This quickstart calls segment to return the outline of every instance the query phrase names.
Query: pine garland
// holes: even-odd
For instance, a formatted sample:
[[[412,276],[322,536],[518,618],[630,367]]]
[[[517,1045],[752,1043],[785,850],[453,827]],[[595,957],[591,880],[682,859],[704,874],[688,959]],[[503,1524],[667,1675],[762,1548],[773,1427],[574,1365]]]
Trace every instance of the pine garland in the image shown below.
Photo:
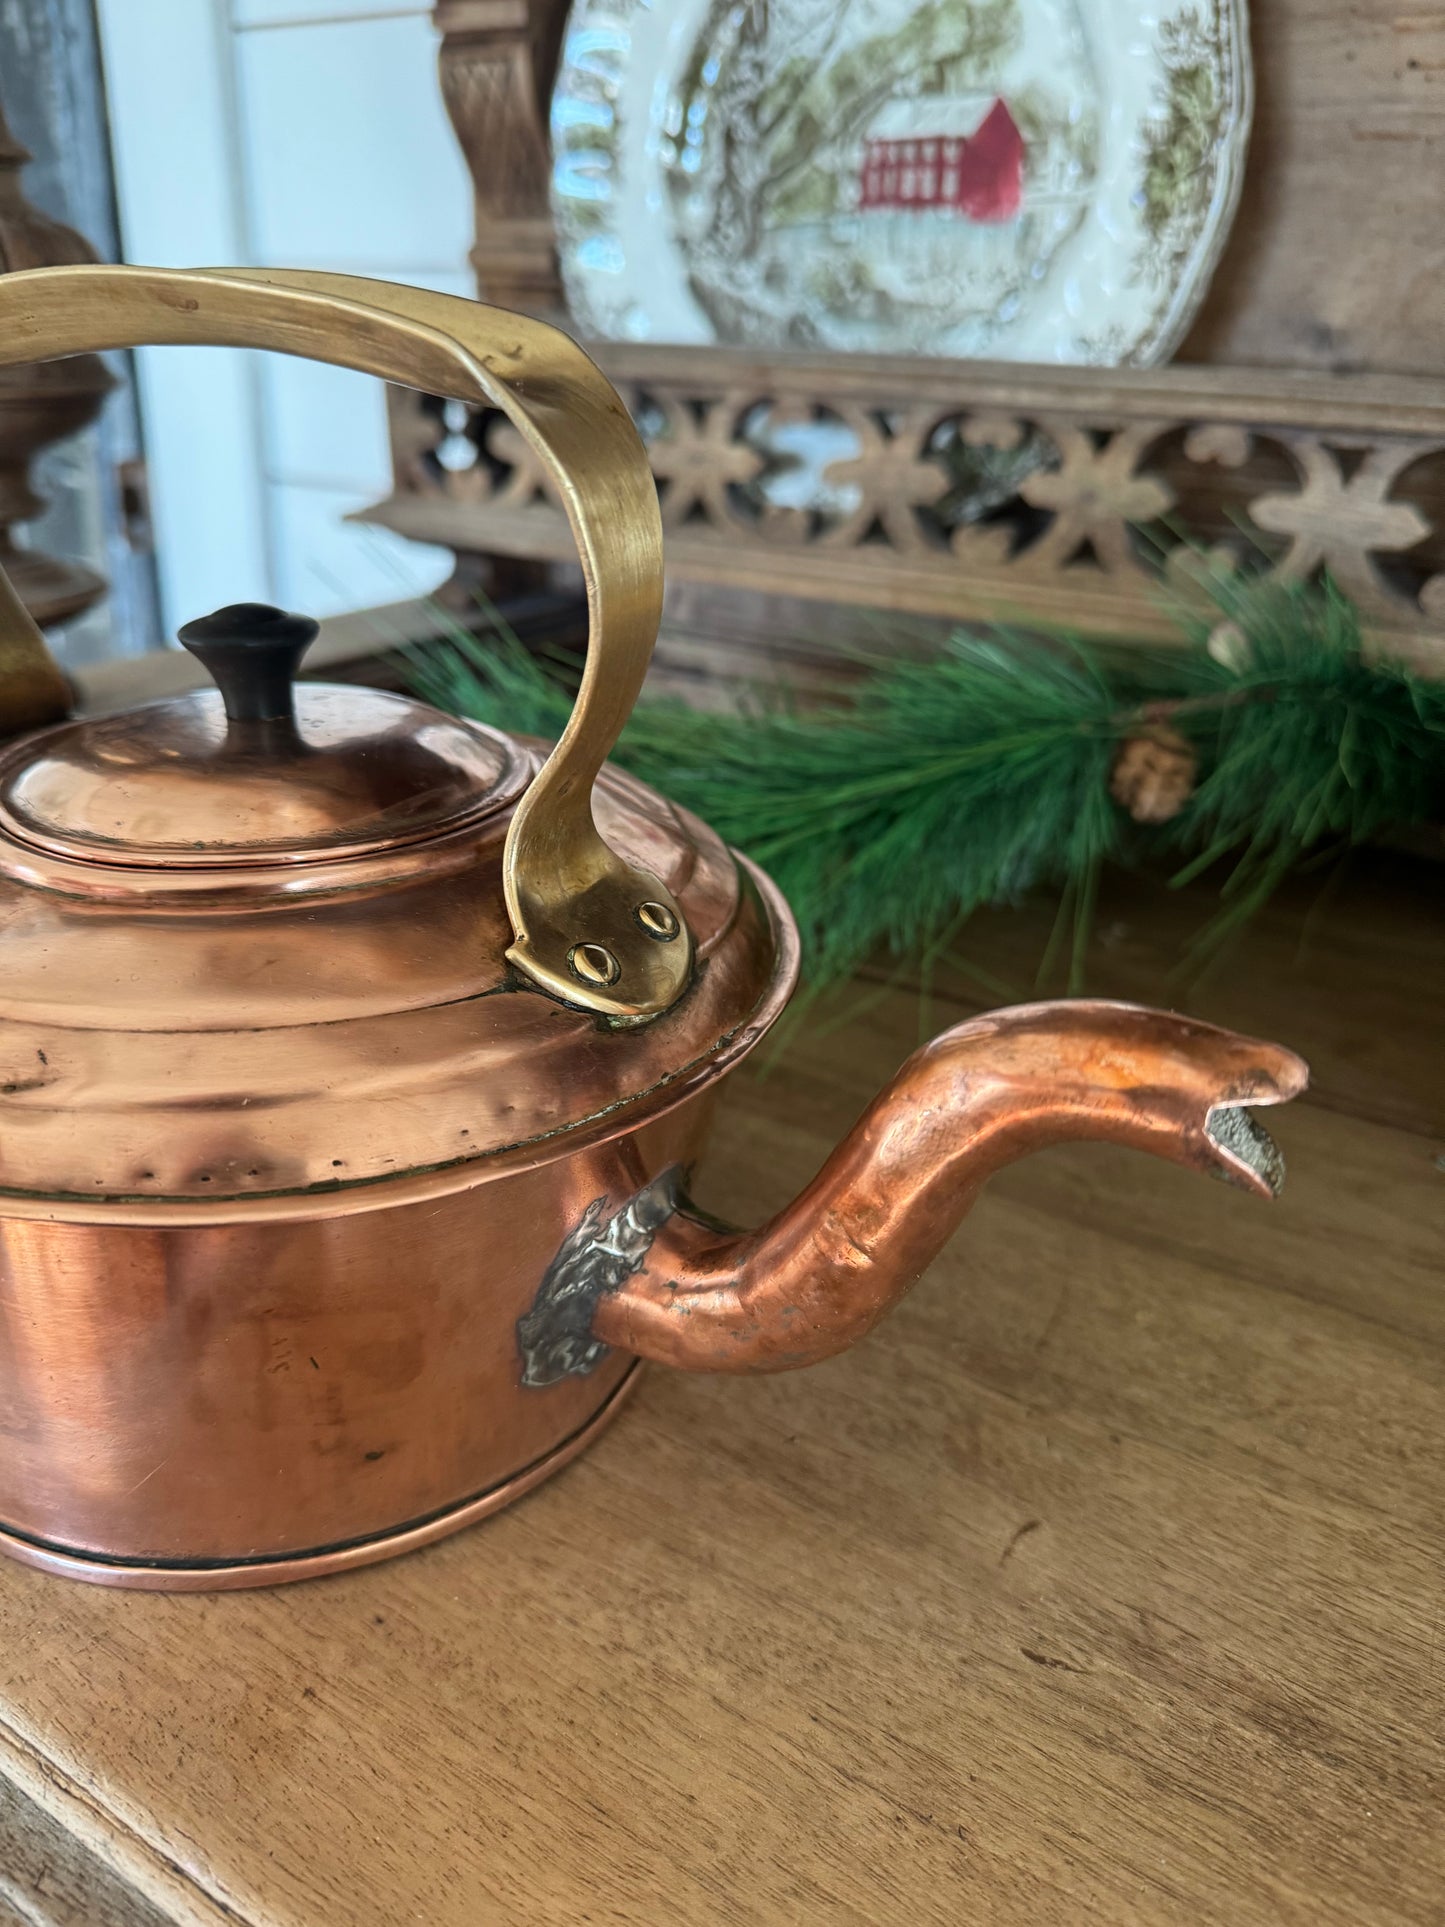
[[[1445,820],[1445,686],[1365,653],[1357,611],[1335,586],[1278,585],[1240,576],[1209,580],[1210,611],[1176,611],[1185,649],[1098,651],[1071,639],[956,635],[935,659],[877,664],[831,706],[801,710],[787,698],[755,699],[740,713],[700,713],[673,699],[644,699],[621,737],[614,760],[696,813],[775,876],[797,913],[814,982],[842,977],[879,949],[899,955],[937,955],[973,911],[1045,886],[1061,891],[1060,937],[1069,941],[1068,986],[1078,989],[1100,872],[1106,863],[1166,864],[1176,885],[1228,859],[1219,912],[1195,946],[1197,964],[1213,957],[1295,866],[1316,853],[1355,845],[1389,826]],[[438,655],[410,659],[413,684],[436,705],[518,732],[554,738],[568,717],[571,694],[501,626],[484,642],[457,628]]]

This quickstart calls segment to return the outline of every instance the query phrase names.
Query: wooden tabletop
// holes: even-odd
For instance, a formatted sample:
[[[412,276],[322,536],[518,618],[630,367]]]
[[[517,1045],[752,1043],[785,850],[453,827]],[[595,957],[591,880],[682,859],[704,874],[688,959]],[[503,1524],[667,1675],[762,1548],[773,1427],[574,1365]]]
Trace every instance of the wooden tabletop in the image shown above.
[[[131,1927],[177,1922],[285,1927],[476,1927],[496,1923],[1018,1924],[1438,1923],[1445,1918],[1445,997],[1445,871],[1388,860],[1360,866],[1302,926],[1309,889],[1273,910],[1195,1009],[1299,1047],[1316,1065],[1310,1098],[1274,1119],[1292,1177],[1273,1208],[1140,1157],[1084,1146],[1008,1170],[902,1310],[853,1354],[801,1375],[734,1382],[651,1374],[630,1410],[577,1465],[507,1513],[428,1552],[356,1575],[274,1591],[210,1597],[108,1593],[12,1567],[0,1572],[0,1920]],[[981,920],[925,1013],[915,985],[855,985],[812,1016],[764,1078],[740,1082],[723,1114],[703,1203],[748,1219],[784,1201],[918,1036],[995,997],[1028,994],[1046,919],[1027,911]],[[1105,903],[1092,989],[1170,1001],[1165,967],[1201,905],[1132,885]]]

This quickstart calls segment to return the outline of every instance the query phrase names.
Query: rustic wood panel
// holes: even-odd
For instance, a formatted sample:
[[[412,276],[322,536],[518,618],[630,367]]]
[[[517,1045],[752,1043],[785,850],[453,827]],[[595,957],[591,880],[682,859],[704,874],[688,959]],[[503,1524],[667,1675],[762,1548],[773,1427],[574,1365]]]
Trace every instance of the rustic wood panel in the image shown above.
[[[1272,1209],[1131,1156],[1085,1147],[1014,1167],[895,1317],[858,1351],[810,1373],[745,1383],[651,1375],[631,1411],[576,1468],[494,1522],[412,1559],[318,1585],[218,1598],[103,1594],[16,1568],[0,1572],[0,1768],[42,1765],[166,1917],[287,1927],[477,1927],[478,1922],[872,1927],[887,1921],[1010,1927],[1436,1927],[1445,1872],[1445,1701],[1438,1574],[1445,1559],[1445,1323],[1439,994],[1445,914],[1433,872],[1370,858],[1304,926],[1314,884],[1273,909],[1202,1002],[1213,1014],[1270,1025],[1320,1064],[1317,1090],[1277,1120],[1292,1179]],[[847,990],[725,1107],[705,1202],[750,1217],[783,1201],[915,1039],[923,1016],[914,987]],[[1102,906],[1096,987],[1169,997],[1178,901],[1128,883]],[[1049,919],[1043,907],[979,919],[925,1021],[938,1026],[983,997],[979,974],[1025,990]]]
[[[1445,239],[1439,219],[1440,184],[1445,175],[1445,8],[1418,0],[1253,0],[1251,30],[1257,93],[1254,133],[1239,214],[1205,306],[1181,351],[1182,360],[1325,369],[1445,373],[1445,336],[1437,320],[1445,303]]]

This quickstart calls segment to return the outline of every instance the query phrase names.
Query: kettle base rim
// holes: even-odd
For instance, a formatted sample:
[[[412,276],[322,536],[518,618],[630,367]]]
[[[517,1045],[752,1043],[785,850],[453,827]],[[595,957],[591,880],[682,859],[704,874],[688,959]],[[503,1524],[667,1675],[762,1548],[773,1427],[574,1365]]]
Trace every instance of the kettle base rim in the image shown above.
[[[266,1588],[343,1574],[414,1552],[462,1531],[522,1498],[582,1454],[617,1416],[636,1388],[645,1364],[637,1359],[603,1402],[578,1429],[536,1461],[496,1485],[433,1514],[344,1544],[275,1556],[209,1562],[148,1560],[131,1562],[17,1533],[0,1522],[0,1555],[50,1574],[111,1588],[173,1593],[216,1592]]]

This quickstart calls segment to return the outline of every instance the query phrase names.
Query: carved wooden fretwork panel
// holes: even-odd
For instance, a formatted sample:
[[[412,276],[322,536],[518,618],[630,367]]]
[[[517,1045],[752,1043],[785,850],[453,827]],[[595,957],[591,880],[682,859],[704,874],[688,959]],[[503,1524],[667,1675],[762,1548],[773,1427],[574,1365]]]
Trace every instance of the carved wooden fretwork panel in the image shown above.
[[[1327,568],[1358,603],[1377,639],[1421,664],[1445,673],[1445,405],[1423,381],[1307,378],[1179,368],[1125,375],[820,357],[759,359],[738,353],[611,345],[595,351],[637,420],[658,482],[672,578],[961,620],[1030,619],[1134,639],[1165,634],[1163,581],[1185,540],[1223,548],[1280,577],[1309,578]],[[570,558],[570,535],[536,460],[502,418],[398,391],[392,402],[396,491],[367,515],[400,532],[474,554]]]

